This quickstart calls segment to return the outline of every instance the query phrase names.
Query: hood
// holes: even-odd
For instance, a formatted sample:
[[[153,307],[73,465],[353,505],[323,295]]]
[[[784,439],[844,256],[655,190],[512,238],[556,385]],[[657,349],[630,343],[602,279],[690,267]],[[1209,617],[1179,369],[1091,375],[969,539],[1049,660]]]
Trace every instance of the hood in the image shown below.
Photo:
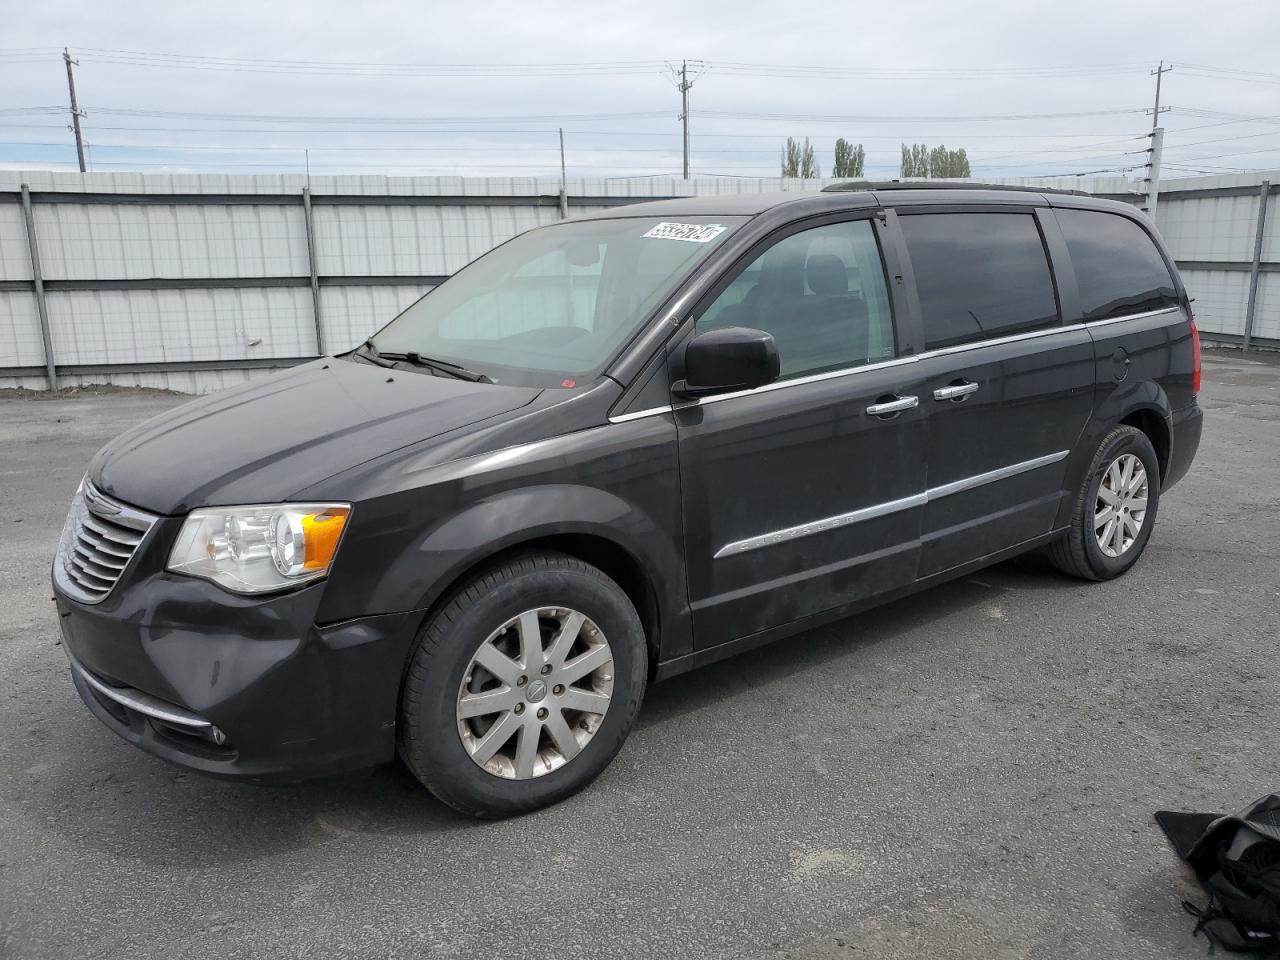
[[[180,514],[199,506],[281,502],[297,491],[387,452],[523,407],[540,394],[540,389],[475,383],[413,371],[329,358],[302,365],[282,374],[193,401],[134,427],[105,446],[93,459],[88,476],[99,489],[123,501],[160,514]]]

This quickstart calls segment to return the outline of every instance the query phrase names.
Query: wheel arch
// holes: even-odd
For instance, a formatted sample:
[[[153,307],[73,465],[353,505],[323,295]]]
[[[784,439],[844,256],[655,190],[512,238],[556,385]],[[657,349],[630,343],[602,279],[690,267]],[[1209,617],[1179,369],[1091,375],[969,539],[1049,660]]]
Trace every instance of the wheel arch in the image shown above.
[[[1161,474],[1161,482],[1167,476],[1172,454],[1172,407],[1168,397],[1160,384],[1152,380],[1116,383],[1115,389],[1098,403],[1089,435],[1091,439],[1089,457],[1103,437],[1117,425],[1133,426],[1147,435],[1157,453]]]
[[[421,576],[419,599],[414,608],[420,611],[419,632],[462,586],[485,569],[519,555],[542,551],[566,554],[598,568],[619,585],[635,607],[645,633],[650,668],[673,647],[691,644],[687,615],[682,615],[682,542],[648,516],[610,491],[572,484],[555,484],[521,488],[478,502],[436,526],[413,546],[412,557],[427,558],[430,571]]]
[[[621,588],[636,609],[644,631],[651,672],[658,658],[663,620],[659,605],[657,588],[636,555],[616,540],[596,531],[567,531],[563,532],[530,532],[527,537],[517,538],[490,552],[474,557],[469,564],[459,569],[449,582],[433,593],[433,598],[423,611],[419,626],[420,631],[452,597],[469,582],[486,570],[520,556],[539,553],[557,553],[572,557],[599,569]]]
[[[1119,420],[1116,424],[1135,427],[1143,432],[1151,442],[1156,453],[1160,471],[1161,488],[1165,485],[1165,478],[1168,476],[1172,450],[1172,428],[1169,420],[1159,408],[1152,406],[1144,406],[1132,410]]]
[[[1065,527],[1071,516],[1071,496],[1083,480],[1104,437],[1118,425],[1133,426],[1147,435],[1156,451],[1160,470],[1162,488],[1172,460],[1172,415],[1167,396],[1159,385],[1152,381],[1121,385],[1097,405],[1068,461],[1064,476],[1064,493],[1055,523],[1055,529]]]

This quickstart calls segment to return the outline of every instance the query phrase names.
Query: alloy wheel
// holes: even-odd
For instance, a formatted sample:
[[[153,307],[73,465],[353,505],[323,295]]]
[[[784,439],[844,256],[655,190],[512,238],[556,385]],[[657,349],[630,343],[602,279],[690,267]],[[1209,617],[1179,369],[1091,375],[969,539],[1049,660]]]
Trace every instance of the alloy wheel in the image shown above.
[[[542,607],[522,613],[501,625],[480,644],[464,673],[457,699],[457,725],[462,744],[476,765],[498,777],[521,780],[542,776],[563,766],[577,756],[599,730],[610,704],[613,686],[613,657],[609,642],[597,625],[580,612],[566,607]]]
[[[1138,457],[1127,452],[1114,460],[1103,474],[1095,502],[1094,533],[1099,548],[1106,557],[1118,558],[1127,552],[1137,540],[1145,518],[1149,488],[1147,471]]]

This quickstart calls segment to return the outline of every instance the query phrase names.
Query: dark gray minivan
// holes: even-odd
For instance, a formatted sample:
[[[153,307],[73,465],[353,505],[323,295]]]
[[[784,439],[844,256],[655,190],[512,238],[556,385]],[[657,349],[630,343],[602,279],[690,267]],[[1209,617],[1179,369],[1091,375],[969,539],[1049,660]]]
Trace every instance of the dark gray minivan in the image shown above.
[[[555,802],[590,782],[616,755],[636,716],[648,683],[1038,548],[1073,576],[1100,581],[1125,573],[1145,550],[1162,495],[1187,472],[1201,438],[1199,343],[1187,297],[1171,258],[1144,215],[1122,203],[1032,189],[857,183],[811,193],[722,196],[638,204],[530,231],[489,252],[422,298],[356,350],[187,404],[124,433],[96,455],[74,500],[52,573],[76,689],[97,718],[140,748],[202,772],[255,779],[292,779],[402,760],[438,797],[470,815],[505,816]]]

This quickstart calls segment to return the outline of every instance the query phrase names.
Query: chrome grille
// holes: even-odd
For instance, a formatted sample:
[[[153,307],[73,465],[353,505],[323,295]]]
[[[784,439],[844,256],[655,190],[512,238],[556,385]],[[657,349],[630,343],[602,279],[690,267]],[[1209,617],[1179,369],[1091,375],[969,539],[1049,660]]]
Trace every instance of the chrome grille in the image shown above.
[[[68,594],[86,603],[97,603],[104,599],[114,587],[157,518],[116,501],[97,490],[86,480],[76,494],[66,521],[59,545],[55,567],[58,583]]]

